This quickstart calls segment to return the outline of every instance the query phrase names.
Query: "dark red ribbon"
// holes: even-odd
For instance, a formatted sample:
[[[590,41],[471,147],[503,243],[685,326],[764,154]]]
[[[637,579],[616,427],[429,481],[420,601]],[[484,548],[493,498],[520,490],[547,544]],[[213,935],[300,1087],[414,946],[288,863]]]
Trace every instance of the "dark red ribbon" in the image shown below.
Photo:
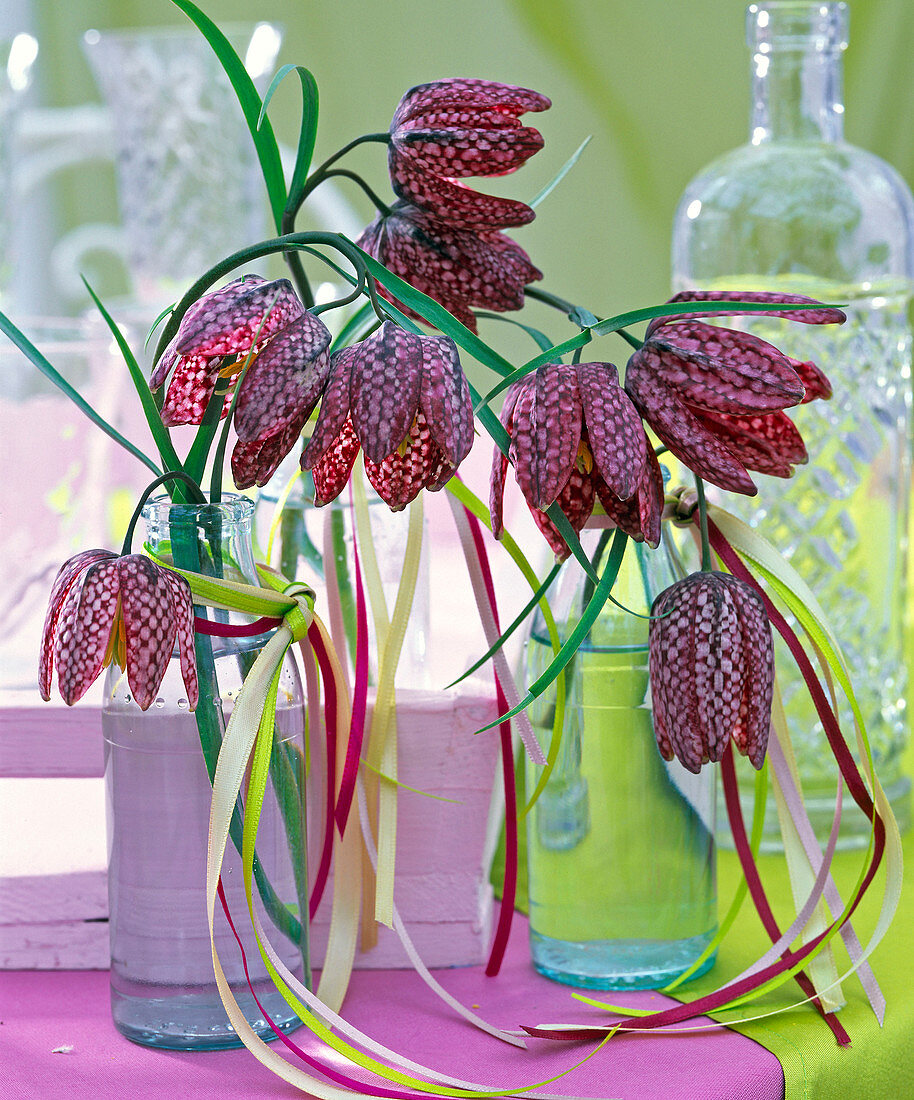
[[[498,922],[485,972],[487,976],[496,976],[499,972],[509,940],[516,900],[518,865],[518,829],[513,750],[510,719],[499,724],[500,733],[503,783],[505,798],[505,866]],[[496,629],[500,634],[495,590],[480,524],[471,511],[464,507],[479,560],[482,576],[492,611]],[[505,713],[509,708],[499,677],[495,673],[496,700],[499,714]]]
[[[221,637],[250,637],[259,635],[276,628],[282,624],[282,618],[276,618],[267,616],[259,618],[252,623],[239,625],[217,622],[198,616],[194,616],[194,630],[200,634]]]

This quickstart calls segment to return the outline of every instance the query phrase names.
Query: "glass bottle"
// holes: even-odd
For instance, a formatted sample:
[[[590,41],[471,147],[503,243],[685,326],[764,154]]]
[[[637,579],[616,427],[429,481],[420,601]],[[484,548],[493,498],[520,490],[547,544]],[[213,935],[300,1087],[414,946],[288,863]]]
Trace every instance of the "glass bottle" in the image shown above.
[[[197,634],[198,668],[211,668],[215,680],[202,675],[198,720],[190,713],[176,651],[157,698],[144,713],[132,699],[125,673],[111,665],[104,690],[103,723],[108,834],[112,1013],[116,1027],[130,1039],[146,1045],[185,1050],[240,1046],[215,985],[206,908],[206,856],[212,788],[210,778],[228,717],[247,671],[267,638],[220,638]],[[300,978],[309,979],[307,927],[298,917],[308,911],[304,805],[305,761],[303,692],[297,668],[291,654],[282,669],[270,774],[256,842],[255,903],[268,937],[285,964]],[[247,583],[257,583],[251,548],[252,501],[233,496],[216,505],[175,505],[163,497],[146,504],[147,549],[166,560]],[[277,1027],[287,1032],[301,1023],[269,980],[250,927],[239,852],[241,833],[239,819],[226,848],[222,879],[229,908],[245,949],[250,976],[260,1002]],[[218,954],[236,999],[255,1030],[265,1041],[276,1037],[249,991],[237,942],[217,904],[215,925]],[[195,612],[239,623],[252,620],[230,613],[197,608]]]
[[[597,989],[659,988],[681,975],[703,954],[717,931],[713,768],[691,775],[678,761],[664,762],[654,740],[648,674],[648,612],[655,596],[677,578],[665,545],[654,551],[629,542],[613,595],[639,618],[608,603],[566,670],[565,716],[561,749],[551,776],[526,820],[531,954],[535,968],[545,976],[567,984]],[[586,575],[572,563],[548,599],[563,639],[578,621],[590,594]],[[527,645],[527,683],[544,671],[553,655],[544,619],[537,613]],[[552,735],[556,698],[555,687],[529,707],[530,718],[545,753]],[[589,555],[601,555],[609,532],[583,531],[582,542]],[[542,770],[528,762],[526,790],[529,798]],[[705,973],[715,961],[712,952],[695,972]]]
[[[903,828],[910,823],[910,780],[902,775],[901,760],[908,735],[905,713],[906,672],[903,651],[911,421],[911,335],[908,312],[914,277],[914,203],[908,186],[890,165],[843,140],[842,56],[847,44],[847,4],[820,1],[755,3],[747,9],[747,33],[752,55],[752,100],[749,143],[715,161],[688,185],[675,215],[672,255],[674,291],[690,288],[797,292],[846,307],[847,323],[823,328],[770,319],[739,322],[796,359],[818,362],[831,380],[834,396],[790,411],[807,444],[809,464],[788,481],[757,474],[759,494],[754,500],[728,496],[724,506],[752,522],[784,553],[817,595],[845,651],[873,747],[877,771]],[[785,649],[778,652],[779,677],[807,806],[818,833],[825,838],[832,823],[836,770],[808,694]],[[871,826],[850,806],[842,819],[841,846],[865,845]],[[779,835],[772,805],[764,845],[778,847]],[[844,733],[853,744],[853,720],[847,705],[840,712]]]

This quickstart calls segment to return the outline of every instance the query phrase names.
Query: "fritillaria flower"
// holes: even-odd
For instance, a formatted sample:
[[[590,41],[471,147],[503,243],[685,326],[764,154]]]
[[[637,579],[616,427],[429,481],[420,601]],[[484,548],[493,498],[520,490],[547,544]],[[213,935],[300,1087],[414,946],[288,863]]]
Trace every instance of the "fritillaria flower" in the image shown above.
[[[549,364],[539,367],[509,389],[500,418],[512,440],[507,457],[495,449],[490,484],[490,506],[493,534],[501,534],[505,480],[509,461],[536,523],[560,560],[571,552],[545,511],[556,500],[576,532],[582,529],[598,500],[612,523],[639,541],[659,542],[663,492],[662,474],[638,413],[620,385],[615,367],[608,363]]]
[[[831,393],[826,377],[811,363],[801,363],[784,355],[772,345],[747,333],[706,324],[699,317],[730,315],[744,311],[726,308],[727,301],[737,299],[773,304],[765,314],[813,324],[841,323],[845,314],[800,296],[758,293],[696,292],[679,294],[670,301],[721,301],[723,308],[711,314],[683,314],[658,318],[650,323],[644,345],[629,359],[624,384],[636,407],[663,443],[695,473],[722,488],[752,496],[757,491],[748,470],[784,477],[792,476],[794,466],[808,459],[801,435],[783,409]],[[809,303],[810,309],[777,310],[777,304]]]
[[[234,424],[238,437],[232,456],[233,477],[238,488],[264,484],[297,440],[316,403],[328,373],[330,332],[319,318],[305,310],[287,279],[267,281],[249,274],[201,298],[186,313],[177,332],[155,368],[149,384],[155,390],[171,375],[162,409],[162,420],[166,425],[199,424],[218,380],[226,382],[223,415],[228,411],[232,384],[247,365],[238,394]]]
[[[700,572],[689,575],[663,591],[653,603],[649,633],[649,665],[655,733],[660,752],[667,761],[676,756],[688,770],[697,773],[704,763],[720,761],[730,738],[739,752],[748,757],[756,770],[762,767],[768,740],[774,677],[774,662],[771,629],[761,597],[747,584],[723,572]]]
[[[436,220],[419,207],[400,202],[369,225],[356,243],[416,289],[439,302],[472,331],[476,332],[476,319],[471,309],[481,308],[501,312],[523,308],[525,284],[542,278],[541,272],[533,266],[524,250],[506,235],[497,231],[457,229]],[[421,319],[380,286],[379,291],[410,316]]]
[[[128,683],[138,705],[145,711],[157,695],[176,642],[190,709],[196,707],[198,692],[194,650],[194,622],[191,592],[185,579],[141,555],[120,556],[110,551],[95,548],[78,554],[63,564],[53,584],[42,639],[38,683],[42,698],[48,701],[55,663],[60,695],[69,706],[79,700],[111,661],[126,669]]]
[[[424,488],[438,490],[446,483],[469,452],[473,438],[473,414],[470,394],[454,342],[450,338],[413,335],[387,320],[374,335],[334,354],[316,425],[301,458],[302,468],[311,470],[315,487],[315,504],[324,505],[337,497],[347,482],[360,447],[363,452],[367,477],[381,498],[395,511],[404,508]]]
[[[522,125],[518,118],[527,111],[543,111],[551,105],[547,97],[528,89],[478,79],[451,79],[415,86],[402,97],[390,126],[389,167],[393,189],[399,198],[427,210],[433,217],[456,228],[497,229],[526,224],[534,219],[534,210],[520,201],[481,194],[459,183],[459,179],[476,176],[498,176],[515,171],[544,145],[539,131]]]

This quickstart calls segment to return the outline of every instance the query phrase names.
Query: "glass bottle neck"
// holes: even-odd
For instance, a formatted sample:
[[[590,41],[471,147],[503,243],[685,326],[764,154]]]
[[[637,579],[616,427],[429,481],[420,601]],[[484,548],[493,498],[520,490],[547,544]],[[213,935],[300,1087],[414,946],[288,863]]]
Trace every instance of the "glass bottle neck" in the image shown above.
[[[755,146],[769,141],[808,141],[837,142],[843,139],[843,88],[842,55],[847,43],[847,5],[840,2],[809,3],[804,0],[770,0],[750,5],[747,12],[747,40],[752,53],[752,103],[750,121],[750,140]]]
[[[756,53],[753,58],[753,99],[750,120],[750,140],[755,146],[769,141],[819,141],[833,143],[843,140],[843,89],[841,55],[791,49],[764,54]]]

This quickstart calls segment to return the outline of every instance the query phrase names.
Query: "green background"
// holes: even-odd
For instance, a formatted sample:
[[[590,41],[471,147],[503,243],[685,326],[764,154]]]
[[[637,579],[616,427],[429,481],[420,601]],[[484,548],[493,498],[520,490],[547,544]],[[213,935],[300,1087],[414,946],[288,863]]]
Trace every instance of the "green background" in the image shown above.
[[[545,274],[548,288],[603,314],[663,300],[669,292],[669,233],[677,199],[691,177],[710,159],[747,139],[750,56],[744,40],[744,4],[739,0],[490,0],[261,0],[203,0],[201,7],[219,23],[269,18],[285,27],[280,62],[303,63],[313,70],[322,93],[318,158],[360,133],[386,129],[400,94],[412,84],[446,76],[476,76],[535,87],[553,98],[552,110],[535,118],[547,145],[520,174],[498,185],[520,198],[531,199],[589,134],[594,137],[578,167],[540,208],[538,221],[514,234]],[[909,0],[852,0],[851,45],[846,55],[847,138],[884,157],[914,183],[914,90],[907,69],[914,37],[914,7]],[[85,29],[182,23],[183,15],[165,0],[35,0],[44,101],[53,106],[99,99],[78,43]],[[63,193],[63,224],[110,219],[114,183],[102,186],[96,164],[75,174]],[[298,92],[292,81],[278,93],[273,114],[280,139],[292,145],[297,129]],[[372,145],[352,158],[385,194],[383,151]],[[370,207],[353,187],[346,195],[369,220]]]

